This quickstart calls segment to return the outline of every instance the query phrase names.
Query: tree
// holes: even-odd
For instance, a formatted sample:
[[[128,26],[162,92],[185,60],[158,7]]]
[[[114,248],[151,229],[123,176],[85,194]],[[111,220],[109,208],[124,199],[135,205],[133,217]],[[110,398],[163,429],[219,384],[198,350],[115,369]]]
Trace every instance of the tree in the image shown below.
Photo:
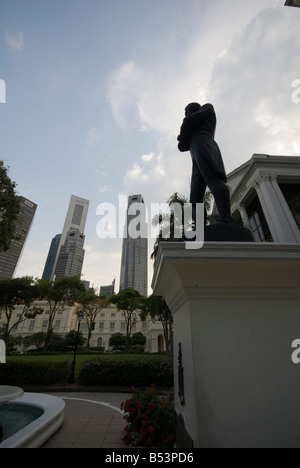
[[[128,288],[121,291],[117,294],[111,297],[110,301],[116,305],[118,310],[124,313],[126,332],[126,349],[130,351],[131,344],[130,340],[132,328],[137,319],[133,316],[134,312],[138,310],[142,310],[143,306],[145,302],[146,298],[137,291],[131,288]]]
[[[0,252],[4,252],[8,250],[10,246],[11,241],[14,237],[15,233],[15,223],[20,210],[20,204],[19,199],[15,192],[16,184],[15,182],[12,182],[8,175],[8,169],[4,165],[3,161],[0,161]]]
[[[137,332],[135,333],[134,333],[131,340],[132,346],[145,346],[146,344],[146,339],[145,335],[141,332]]]
[[[173,353],[173,317],[171,312],[167,304],[162,296],[156,296],[152,295],[148,298],[147,298],[144,306],[143,311],[141,316],[142,320],[146,320],[147,315],[149,314],[153,322],[160,321],[162,324],[164,333],[164,337],[166,345],[166,354],[172,357]]]
[[[82,332],[79,332],[78,337],[78,342],[77,339],[77,332],[76,330],[72,330],[65,336],[64,340],[63,345],[65,348],[75,348],[77,343],[78,346],[83,346],[85,340],[84,339]]]
[[[32,305],[39,295],[38,285],[34,281],[32,277],[23,277],[14,279],[0,280],[0,308],[4,313],[6,318],[6,322],[3,335],[3,338],[6,343],[12,330],[15,327],[27,319],[33,319],[38,315],[43,314],[43,309],[36,306]],[[18,309],[18,316],[16,317],[14,313],[16,306],[20,306]]]
[[[125,348],[126,344],[126,336],[120,333],[116,333],[112,335],[109,340],[109,346],[113,347],[115,349],[122,350]]]
[[[84,291],[80,293],[78,299],[77,298],[78,305],[76,309],[76,313],[83,312],[83,319],[87,324],[88,330],[87,347],[90,348],[90,341],[92,332],[95,328],[96,319],[99,314],[107,305],[109,301],[105,300],[105,297],[97,296],[94,291]]]
[[[160,242],[165,241],[171,242],[177,240],[176,232],[181,232],[189,227],[192,228],[193,224],[193,219],[185,219],[184,209],[186,204],[189,203],[187,198],[176,191],[167,201],[170,208],[170,213],[161,213],[152,219],[152,225],[155,227],[159,225],[160,226],[159,235],[158,235],[154,245],[154,249],[151,255],[151,260],[156,258]],[[210,191],[206,191],[204,201],[205,209],[207,213],[210,210],[212,195]],[[175,206],[181,208],[176,210],[175,210],[171,208]],[[208,216],[207,221],[211,222],[210,216]]]
[[[57,279],[55,282],[47,280],[38,280],[38,284],[40,293],[40,298],[48,302],[49,308],[49,320],[45,343],[44,344],[44,350],[47,350],[50,342],[55,316],[59,309],[63,309],[67,306],[73,306],[80,296],[81,292],[85,291],[83,284],[77,276],[72,277],[65,277]]]

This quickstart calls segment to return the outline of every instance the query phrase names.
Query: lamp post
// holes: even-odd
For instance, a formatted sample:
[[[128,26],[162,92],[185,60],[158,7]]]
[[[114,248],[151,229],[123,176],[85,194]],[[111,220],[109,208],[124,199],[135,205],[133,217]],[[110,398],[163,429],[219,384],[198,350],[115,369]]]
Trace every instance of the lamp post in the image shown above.
[[[68,381],[69,384],[74,384],[75,379],[74,378],[75,371],[75,367],[77,351],[79,334],[80,328],[80,324],[83,318],[83,313],[81,312],[79,312],[77,317],[78,321],[78,326],[76,338],[75,348],[74,352],[74,356],[72,366],[71,374]]]

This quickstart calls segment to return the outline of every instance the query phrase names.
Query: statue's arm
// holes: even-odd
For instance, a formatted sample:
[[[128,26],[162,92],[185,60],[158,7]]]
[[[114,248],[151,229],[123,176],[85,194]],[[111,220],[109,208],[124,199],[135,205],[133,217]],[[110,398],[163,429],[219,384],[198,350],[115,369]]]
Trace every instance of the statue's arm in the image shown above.
[[[182,152],[189,150],[189,144],[191,137],[195,132],[199,130],[200,126],[204,123],[207,118],[211,116],[212,113],[215,113],[214,108],[211,104],[205,104],[200,110],[188,116],[184,119],[180,129],[180,133],[177,139],[179,141],[178,145],[178,149]]]

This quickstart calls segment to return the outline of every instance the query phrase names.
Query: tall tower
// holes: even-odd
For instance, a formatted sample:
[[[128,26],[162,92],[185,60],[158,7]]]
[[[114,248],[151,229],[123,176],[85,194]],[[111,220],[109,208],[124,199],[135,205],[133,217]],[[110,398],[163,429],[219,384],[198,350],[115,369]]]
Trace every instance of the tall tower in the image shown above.
[[[47,258],[42,277],[42,279],[50,280],[52,271],[54,266],[54,262],[56,261],[57,254],[60,242],[61,236],[61,234],[57,234],[52,240]]]
[[[136,216],[128,213],[129,208],[133,204],[145,204],[142,195],[134,195],[128,197],[128,207],[127,211],[126,224],[123,241],[121,266],[120,281],[120,290],[131,288],[138,291],[142,296],[147,296],[148,272],[148,238],[143,238],[141,234],[136,238],[131,237],[129,231],[130,224]]]
[[[55,258],[49,279],[52,280],[57,277],[81,275],[84,253],[83,245],[84,243],[84,232],[89,206],[89,201],[85,199],[72,195],[66,217],[63,229],[57,249]],[[46,269],[48,258],[47,259],[45,269]],[[50,250],[48,256],[50,255]]]
[[[29,233],[37,207],[37,205],[24,197],[20,196],[19,198],[20,204],[20,211],[17,218],[15,225],[16,226],[15,237],[12,241],[9,249],[5,252],[0,253],[0,279],[9,279],[13,277],[15,271]]]
[[[72,276],[81,276],[82,269],[84,257],[85,252],[83,246],[85,237],[83,233],[78,230],[74,230],[70,229],[68,233],[64,244],[61,246],[56,266],[55,273],[55,278],[67,277]]]

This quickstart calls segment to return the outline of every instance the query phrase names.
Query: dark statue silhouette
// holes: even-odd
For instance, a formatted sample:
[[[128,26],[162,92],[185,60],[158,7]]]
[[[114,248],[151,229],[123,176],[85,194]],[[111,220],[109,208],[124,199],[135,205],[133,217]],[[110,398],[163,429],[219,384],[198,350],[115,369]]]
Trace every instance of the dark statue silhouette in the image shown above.
[[[220,220],[219,222],[220,226],[213,225],[206,228],[205,240],[216,241],[253,241],[252,234],[248,230],[235,225],[231,224],[230,201],[230,193],[226,183],[227,179],[223,161],[220,149],[215,140],[215,133],[217,120],[215,111],[212,104],[206,104],[202,106],[198,103],[194,102],[187,105],[185,109],[185,117],[181,126],[180,133],[177,138],[179,151],[183,152],[190,151],[192,162],[192,172],[190,196],[190,202],[193,208],[193,214],[194,222],[196,222],[196,207],[197,203],[203,203],[206,189],[208,186],[214,197],[219,214]],[[206,223],[207,214],[205,211],[205,225]]]

